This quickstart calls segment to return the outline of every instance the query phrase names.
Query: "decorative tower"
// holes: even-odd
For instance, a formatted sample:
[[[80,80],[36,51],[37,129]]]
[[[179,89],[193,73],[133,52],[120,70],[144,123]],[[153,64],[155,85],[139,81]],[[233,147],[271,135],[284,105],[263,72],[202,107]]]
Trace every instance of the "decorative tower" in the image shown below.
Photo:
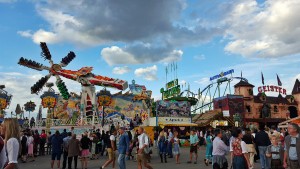
[[[297,104],[297,113],[299,117],[300,114],[300,82],[297,78],[296,80],[292,91],[292,95],[294,99]]]
[[[241,80],[240,82],[235,85],[234,86],[235,91],[234,94],[237,95],[241,95],[245,98],[252,98],[253,96],[253,89],[255,86],[249,83],[247,83],[249,82],[245,80]]]

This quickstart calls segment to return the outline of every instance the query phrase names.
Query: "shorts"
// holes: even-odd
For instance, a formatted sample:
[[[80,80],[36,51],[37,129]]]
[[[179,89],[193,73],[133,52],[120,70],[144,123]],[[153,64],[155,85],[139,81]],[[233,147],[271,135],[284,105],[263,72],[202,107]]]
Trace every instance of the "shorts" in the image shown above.
[[[61,157],[61,153],[52,153],[52,158],[53,162],[55,159],[59,161],[60,161]]]
[[[145,153],[141,153],[143,154],[137,154],[137,161],[138,163],[147,162],[148,160]]]
[[[197,151],[198,147],[196,146],[191,146],[190,149],[190,153],[194,153],[192,152],[197,153]]]
[[[115,151],[112,150],[112,148],[107,148],[107,149],[109,160],[115,159],[116,158]]]

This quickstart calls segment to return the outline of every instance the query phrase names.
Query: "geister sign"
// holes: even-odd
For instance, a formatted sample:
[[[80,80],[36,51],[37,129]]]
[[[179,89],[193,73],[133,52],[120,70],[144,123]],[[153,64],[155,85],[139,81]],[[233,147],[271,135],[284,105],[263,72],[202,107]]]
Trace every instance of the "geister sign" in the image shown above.
[[[286,89],[283,88],[278,86],[270,85],[266,85],[268,86],[262,86],[258,87],[258,91],[259,93],[268,92],[280,92],[278,93],[282,94],[286,95]]]

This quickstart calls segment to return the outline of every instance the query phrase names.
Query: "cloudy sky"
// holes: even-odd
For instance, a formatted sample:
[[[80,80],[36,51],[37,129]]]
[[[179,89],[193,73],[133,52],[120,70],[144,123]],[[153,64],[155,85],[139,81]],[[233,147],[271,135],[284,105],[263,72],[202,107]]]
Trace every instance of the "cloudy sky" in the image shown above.
[[[261,72],[263,72],[266,84],[276,84],[276,73],[281,79],[283,85],[290,93],[296,78],[300,78],[300,25],[299,18],[300,0],[225,0],[221,1],[215,0],[119,0],[115,1],[107,0],[98,1],[70,0],[63,1],[47,0],[40,1],[32,0],[0,0],[0,33],[1,37],[0,46],[0,84],[5,84],[7,91],[13,95],[11,107],[7,111],[14,111],[17,103],[23,104],[31,99],[40,105],[39,96],[30,94],[30,88],[36,81],[47,73],[46,71],[40,72],[19,66],[17,62],[20,57],[32,59],[45,65],[49,64],[40,56],[39,42],[47,42],[55,62],[59,62],[70,50],[76,52],[76,58],[68,65],[67,69],[77,70],[84,66],[93,66],[95,74],[103,75],[126,80],[130,83],[133,79],[139,84],[145,84],[148,89],[152,90],[155,98],[160,98],[160,89],[166,82],[165,66],[176,61],[178,68],[178,75],[179,81],[188,83],[193,92],[210,84],[209,77],[230,69],[236,70],[234,76],[240,76],[241,70],[244,77],[257,87],[261,85]],[[70,91],[80,93],[80,84],[64,79]],[[50,81],[55,81],[53,76]]]

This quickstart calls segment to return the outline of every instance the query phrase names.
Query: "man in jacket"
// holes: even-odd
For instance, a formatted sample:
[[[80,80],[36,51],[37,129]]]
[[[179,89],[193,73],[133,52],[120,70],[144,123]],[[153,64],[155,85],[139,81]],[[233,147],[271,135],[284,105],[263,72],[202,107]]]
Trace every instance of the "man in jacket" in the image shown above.
[[[268,161],[266,157],[266,152],[267,148],[271,143],[268,135],[264,130],[264,125],[260,125],[259,128],[260,131],[256,134],[255,138],[255,142],[258,147],[260,159],[260,161],[262,169],[270,169]]]
[[[125,156],[129,154],[129,138],[126,132],[125,133],[125,129],[124,127],[120,127],[119,130],[120,135],[119,142],[118,152],[119,152],[118,162],[119,166],[120,169],[126,169],[125,158]]]
[[[299,127],[298,125],[294,123],[290,123],[288,126],[288,131],[289,135],[285,137],[285,145],[284,150],[285,150],[284,154],[283,165],[284,168],[287,168],[288,164],[290,169],[299,169],[300,167],[300,142],[299,131]]]
[[[67,137],[63,138],[63,169],[66,169],[66,167],[68,156],[68,147],[69,141],[70,141],[72,137],[72,133],[70,132],[68,132],[67,135]]]

